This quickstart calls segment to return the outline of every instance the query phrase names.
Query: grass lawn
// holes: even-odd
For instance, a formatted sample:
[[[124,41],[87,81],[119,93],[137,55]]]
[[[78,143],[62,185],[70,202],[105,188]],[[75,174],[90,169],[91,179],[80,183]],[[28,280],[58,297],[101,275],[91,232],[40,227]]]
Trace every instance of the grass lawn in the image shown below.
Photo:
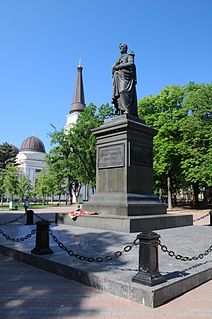
[[[28,209],[39,208],[55,207],[59,206],[56,204],[45,204],[47,205],[39,204],[30,204]],[[0,211],[6,211],[10,210],[9,208],[9,204],[4,204],[2,207],[0,204]],[[24,212],[24,208],[23,205],[18,205],[17,208],[17,210],[23,210]],[[64,204],[60,204],[60,207],[65,206],[65,204],[63,205]],[[15,209],[11,209],[14,210],[15,212]]]

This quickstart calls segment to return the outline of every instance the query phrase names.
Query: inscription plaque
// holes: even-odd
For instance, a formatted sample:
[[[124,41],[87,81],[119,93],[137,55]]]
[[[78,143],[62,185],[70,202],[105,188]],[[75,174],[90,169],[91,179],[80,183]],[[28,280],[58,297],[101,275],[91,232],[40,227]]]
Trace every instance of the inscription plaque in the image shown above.
[[[150,147],[148,147],[134,143],[130,143],[130,163],[131,165],[142,166],[152,166],[152,151]]]
[[[102,168],[119,167],[125,166],[125,147],[124,143],[119,143],[121,144],[112,145],[98,148],[98,168]]]

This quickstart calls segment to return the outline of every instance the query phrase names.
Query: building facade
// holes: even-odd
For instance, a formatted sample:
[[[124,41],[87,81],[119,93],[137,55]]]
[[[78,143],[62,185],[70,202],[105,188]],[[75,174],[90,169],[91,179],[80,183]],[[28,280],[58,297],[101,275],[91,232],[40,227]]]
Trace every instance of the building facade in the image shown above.
[[[70,129],[75,125],[77,125],[77,120],[80,114],[84,110],[86,106],[85,102],[84,91],[83,80],[82,73],[83,67],[79,64],[77,68],[77,76],[74,93],[73,101],[71,105],[69,113],[66,118],[66,123],[64,127],[64,132],[67,134]],[[91,193],[92,195],[92,190],[86,186],[85,185],[81,187],[81,189],[78,200],[80,202],[89,200]],[[74,193],[73,196],[73,202],[76,202],[76,199]]]
[[[36,177],[38,173],[47,168],[47,164],[45,158],[46,154],[45,147],[43,143],[39,138],[34,136],[29,136],[31,137],[26,138],[21,145],[19,153],[17,155],[16,162],[21,172],[27,175],[32,183],[33,186],[35,183]]]
[[[31,137],[26,138],[21,145],[19,153],[17,154],[16,163],[18,164],[20,171],[28,176],[33,185],[35,185],[37,174],[43,170],[48,168],[48,166],[45,159],[46,155],[45,147],[43,143],[39,138],[34,136],[29,136]],[[78,65],[77,70],[77,76],[74,93],[73,101],[71,105],[70,110],[66,118],[66,123],[64,127],[64,132],[67,134],[70,129],[75,125],[77,125],[77,120],[80,114],[84,109],[86,107],[84,95],[83,81],[82,72],[83,69],[81,65]],[[79,202],[86,201],[88,200],[92,192],[92,190],[86,186],[82,186],[78,199]],[[73,202],[76,202],[76,198],[73,193]]]

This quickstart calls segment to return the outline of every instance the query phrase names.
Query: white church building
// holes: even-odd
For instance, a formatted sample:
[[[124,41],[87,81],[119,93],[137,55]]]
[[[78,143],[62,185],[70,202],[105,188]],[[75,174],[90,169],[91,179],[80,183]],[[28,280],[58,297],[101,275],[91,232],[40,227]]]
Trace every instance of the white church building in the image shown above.
[[[21,145],[19,153],[17,154],[16,163],[19,165],[19,169],[25,174],[29,176],[30,181],[34,184],[36,179],[36,175],[43,170],[47,168],[47,164],[45,160],[46,153],[44,144],[43,143],[39,138],[34,136],[29,136],[31,137],[26,138]]]
[[[71,105],[69,113],[67,117],[66,123],[64,127],[64,132],[66,133],[75,125],[77,125],[77,120],[79,116],[79,114],[83,111],[86,106],[85,102],[84,91],[83,80],[82,73],[83,67],[79,64],[77,68],[77,76],[75,88],[74,93],[73,101]],[[87,201],[92,193],[92,190],[86,186],[82,186],[79,196],[79,202],[86,201]],[[76,200],[76,199],[73,193],[73,202],[77,201]]]
[[[26,138],[21,145],[19,153],[17,155],[16,162],[19,166],[20,170],[25,174],[28,175],[32,183],[35,184],[37,174],[43,170],[48,168],[45,158],[46,154],[45,147],[42,141],[38,137],[34,136],[29,136],[31,137]],[[64,132],[67,133],[73,126],[77,124],[77,120],[79,115],[84,109],[86,107],[85,102],[83,85],[82,70],[83,69],[81,65],[78,65],[77,70],[77,78],[74,92],[74,96],[66,122],[64,128]],[[78,202],[87,201],[92,193],[91,189],[83,185],[79,195]],[[73,193],[73,202],[76,202],[76,199]]]

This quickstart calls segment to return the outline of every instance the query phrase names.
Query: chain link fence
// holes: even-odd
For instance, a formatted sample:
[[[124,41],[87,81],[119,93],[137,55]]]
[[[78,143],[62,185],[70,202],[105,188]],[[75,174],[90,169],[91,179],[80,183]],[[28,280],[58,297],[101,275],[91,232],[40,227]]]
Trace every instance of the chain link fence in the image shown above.
[[[4,232],[1,228],[0,231],[0,235],[1,235],[7,239],[5,240],[8,240],[14,242],[18,242],[16,243],[22,242],[32,237],[36,232],[36,228],[31,231],[31,232],[24,236],[19,238],[16,238],[12,237]]]
[[[131,251],[133,247],[139,245],[139,239],[137,238],[130,244],[126,245],[122,250],[119,250],[111,254],[106,256],[90,257],[85,256],[77,253],[72,250],[67,248],[53,233],[52,230],[49,230],[49,233],[53,240],[57,243],[58,247],[65,251],[69,256],[74,257],[80,260],[90,262],[96,262],[98,263],[106,261],[110,261],[113,259],[121,257],[123,253],[127,253]],[[203,258],[212,252],[212,245],[202,253],[201,253],[196,256],[191,257],[185,256],[179,255],[181,254],[176,254],[173,250],[169,250],[167,246],[163,244],[162,244],[160,240],[158,240],[158,244],[161,249],[163,252],[168,254],[169,256],[181,261],[195,261]]]
[[[139,245],[139,240],[136,238],[132,243],[127,245],[121,250],[119,250],[115,252],[110,255],[94,257],[83,256],[83,255],[78,254],[72,250],[68,249],[53,233],[52,230],[49,230],[49,233],[53,240],[57,243],[58,247],[65,251],[69,256],[74,257],[80,260],[90,262],[95,262],[99,263],[112,260],[120,257],[124,254],[122,253],[126,253],[130,252],[133,247]]]
[[[43,218],[34,212],[32,213],[40,220],[44,221],[47,220]]]
[[[50,228],[49,234],[56,243],[60,249],[64,250],[69,256],[74,257],[80,260],[88,262],[96,262],[98,263],[110,261],[117,258],[121,257],[125,253],[127,253],[131,251],[133,247],[139,245],[139,239],[137,238],[131,243],[125,246],[124,246],[122,250],[118,250],[115,252],[105,256],[99,256],[95,257],[87,256],[82,255],[66,247],[56,236]],[[201,253],[196,256],[188,257],[190,256],[184,256],[173,251],[168,249],[167,245],[162,244],[160,240],[158,240],[158,244],[162,251],[162,252],[167,253],[169,257],[173,257],[177,260],[186,262],[195,261],[203,258],[212,252],[212,245],[210,245],[208,249]],[[0,228],[0,235],[13,242],[22,242],[32,237],[36,232],[36,227],[28,234],[22,237],[18,238],[14,238],[7,234]],[[27,212],[22,215],[12,220],[0,223],[0,226],[4,226],[15,222],[20,220],[26,216]],[[194,219],[194,222],[201,220],[209,216],[212,212],[211,210],[210,212],[198,218]],[[42,221],[47,221],[37,214],[33,212],[33,213],[38,219]]]
[[[16,243],[22,242],[32,237],[36,232],[36,228],[34,228],[31,232],[24,236],[17,238],[12,237],[6,233],[1,229],[0,230],[0,235],[2,235],[5,239],[14,242],[18,242]],[[20,216],[19,216],[16,218],[8,221],[2,222],[0,222],[0,226],[5,226],[21,220],[28,215],[26,211],[25,213]],[[42,220],[44,220],[43,218],[33,212],[34,215],[38,218]]]
[[[0,222],[0,226],[4,226],[15,222],[19,221],[25,217],[27,213],[24,213],[24,214],[12,220],[3,222]]]
[[[212,252],[212,245],[206,250],[202,253],[201,253],[197,256],[190,257],[186,256],[183,256],[179,254],[176,254],[173,250],[169,250],[167,246],[162,244],[160,240],[159,241],[159,245],[162,251],[166,253],[171,257],[173,257],[178,260],[185,261],[192,261],[204,258],[206,256],[210,253]]]
[[[203,219],[204,219],[210,215],[211,211],[210,212],[204,215],[193,220],[193,222],[199,221]]]
[[[27,216],[27,212],[25,212],[25,213],[18,217],[14,219],[7,221],[0,222],[0,226],[5,226],[12,223],[19,221],[25,217]],[[43,218],[37,214],[33,211],[33,215],[34,215],[40,220],[44,220],[42,221],[47,220]]]

